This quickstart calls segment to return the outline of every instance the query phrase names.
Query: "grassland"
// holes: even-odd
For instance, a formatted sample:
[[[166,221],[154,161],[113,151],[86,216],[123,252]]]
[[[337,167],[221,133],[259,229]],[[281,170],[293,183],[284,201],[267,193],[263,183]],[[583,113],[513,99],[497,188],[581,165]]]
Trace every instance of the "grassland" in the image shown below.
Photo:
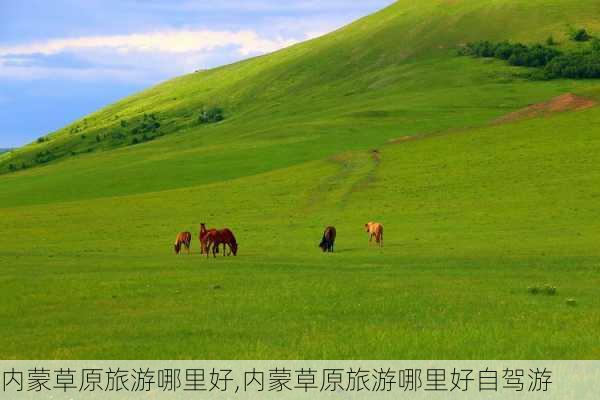
[[[558,38],[568,23],[600,31],[596,1],[503,1],[476,2],[404,1],[326,37],[264,57],[171,81],[102,110],[40,142],[0,158],[0,165],[27,159],[44,148],[78,153],[42,166],[0,176],[0,302],[0,358],[171,358],[270,359],[409,358],[597,359],[600,354],[598,331],[600,324],[600,221],[596,205],[600,196],[600,107],[495,125],[494,119],[525,106],[569,92],[599,101],[600,83],[589,81],[529,81],[518,77],[521,70],[499,62],[454,56],[458,44],[477,39],[537,41],[551,34]],[[174,257],[171,243],[179,230],[197,231],[200,222],[233,228],[240,242],[240,256],[214,260],[195,255]],[[117,141],[87,142],[88,138],[146,114],[157,114],[165,135],[141,145],[127,146]],[[199,106],[211,103],[225,107],[226,121],[201,127],[195,123]],[[362,225],[372,219],[386,224],[384,249],[369,248]],[[324,255],[317,247],[324,226],[338,227],[337,253]],[[528,287],[548,284],[558,287],[554,296],[529,293]],[[86,125],[86,139],[71,131],[75,125]]]

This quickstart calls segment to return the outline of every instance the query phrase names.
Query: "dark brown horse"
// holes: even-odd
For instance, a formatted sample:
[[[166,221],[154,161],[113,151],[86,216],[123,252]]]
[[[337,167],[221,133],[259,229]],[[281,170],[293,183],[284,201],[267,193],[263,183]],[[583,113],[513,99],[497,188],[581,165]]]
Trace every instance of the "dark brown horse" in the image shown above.
[[[336,231],[335,227],[330,226],[325,229],[321,243],[319,245],[323,252],[334,252],[334,247],[336,236]]]
[[[207,242],[207,258],[208,256],[212,245],[212,251],[214,258],[218,252],[218,247],[223,243],[223,256],[227,255],[226,254],[226,246],[229,246],[230,251],[228,255],[234,254],[232,255],[237,256],[238,245],[234,235],[232,231],[226,228],[225,229],[212,231],[208,231],[206,236]]]
[[[178,234],[174,245],[174,249],[176,254],[179,254],[181,251],[183,245],[186,249],[188,254],[190,254],[190,248],[192,237],[191,233],[189,232],[183,232]]]
[[[216,229],[212,228],[207,230],[206,225],[205,223],[201,223],[199,237],[201,250],[201,254],[208,254],[208,248],[207,250],[208,240],[208,233],[213,231],[216,232]]]

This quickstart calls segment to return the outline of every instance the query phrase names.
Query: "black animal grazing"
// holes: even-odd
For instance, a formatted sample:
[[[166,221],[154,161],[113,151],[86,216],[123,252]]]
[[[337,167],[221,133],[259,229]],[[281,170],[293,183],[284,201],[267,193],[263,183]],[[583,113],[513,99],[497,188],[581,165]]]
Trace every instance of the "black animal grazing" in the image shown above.
[[[325,229],[322,240],[319,246],[322,250],[324,252],[333,252],[334,250],[334,245],[336,237],[336,231],[335,227],[330,226]]]

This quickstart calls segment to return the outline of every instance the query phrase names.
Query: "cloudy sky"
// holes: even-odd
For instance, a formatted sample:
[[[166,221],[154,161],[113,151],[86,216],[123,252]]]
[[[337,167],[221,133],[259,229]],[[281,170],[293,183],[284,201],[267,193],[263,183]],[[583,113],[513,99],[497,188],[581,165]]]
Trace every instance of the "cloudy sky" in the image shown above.
[[[216,66],[272,51],[329,32],[358,18],[391,4],[393,0],[153,0],[0,0],[0,147],[16,147],[63,126],[73,120],[141,89],[178,75]]]

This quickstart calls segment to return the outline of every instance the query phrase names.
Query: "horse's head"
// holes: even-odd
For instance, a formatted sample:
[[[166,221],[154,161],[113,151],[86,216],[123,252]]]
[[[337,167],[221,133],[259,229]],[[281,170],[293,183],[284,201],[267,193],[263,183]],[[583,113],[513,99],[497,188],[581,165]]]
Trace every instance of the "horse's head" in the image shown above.
[[[327,243],[325,239],[323,239],[319,245],[319,246],[322,250],[324,252],[328,251],[327,250]]]
[[[231,243],[231,249],[234,256],[237,256],[238,246],[237,241],[236,243],[235,241]]]
[[[179,254],[181,249],[181,242],[180,244],[179,242],[174,244],[174,250],[176,254]]]
[[[367,233],[370,231],[370,227],[371,223],[367,223],[366,225],[365,223],[365,229]]]

